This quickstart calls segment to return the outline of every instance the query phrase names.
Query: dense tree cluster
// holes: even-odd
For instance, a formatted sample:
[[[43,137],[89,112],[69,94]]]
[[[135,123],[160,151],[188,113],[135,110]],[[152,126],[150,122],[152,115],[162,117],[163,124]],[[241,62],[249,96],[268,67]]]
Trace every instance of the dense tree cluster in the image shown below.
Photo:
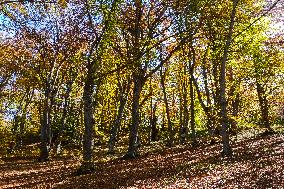
[[[279,0],[274,1],[230,0],[202,0],[198,1],[188,0],[132,0],[80,0],[59,1],[4,1],[0,3],[0,70],[0,110],[1,134],[4,140],[2,145],[14,143],[10,147],[21,148],[21,145],[33,142],[40,142],[39,161],[47,161],[51,153],[60,153],[61,149],[67,145],[72,145],[74,149],[82,146],[82,171],[93,170],[93,144],[108,144],[109,153],[114,153],[119,141],[125,141],[127,136],[128,148],[124,158],[134,158],[138,155],[139,145],[163,140],[166,146],[188,143],[196,147],[201,136],[208,136],[208,142],[213,142],[219,134],[223,147],[222,155],[231,155],[230,136],[245,128],[255,126],[267,128],[267,132],[273,132],[272,125],[283,124],[284,102],[284,66],[283,35],[271,28],[272,24],[283,22],[279,9],[283,11],[283,2]]]

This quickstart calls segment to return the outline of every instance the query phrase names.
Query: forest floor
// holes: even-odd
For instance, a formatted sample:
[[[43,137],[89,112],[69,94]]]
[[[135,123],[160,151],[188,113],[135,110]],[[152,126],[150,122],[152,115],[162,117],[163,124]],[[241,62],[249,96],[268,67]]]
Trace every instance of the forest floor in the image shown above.
[[[156,149],[152,146],[144,147],[145,153],[142,150],[141,156],[136,159],[130,160],[123,160],[112,155],[112,157],[105,155],[96,162],[96,169],[94,173],[86,175],[77,176],[75,173],[81,162],[74,156],[55,158],[48,162],[37,162],[35,157],[8,157],[0,159],[0,188],[92,188],[97,189],[120,188],[138,189],[147,188],[251,188],[284,188],[284,135],[280,133],[269,135],[256,134],[251,136],[245,137],[234,138],[232,144],[234,153],[232,157],[228,158],[224,158],[219,154],[222,148],[221,144],[210,145],[205,143],[195,148],[193,148],[188,145],[182,145],[171,148],[160,148],[150,151],[148,149]],[[155,146],[159,146],[158,142]]]

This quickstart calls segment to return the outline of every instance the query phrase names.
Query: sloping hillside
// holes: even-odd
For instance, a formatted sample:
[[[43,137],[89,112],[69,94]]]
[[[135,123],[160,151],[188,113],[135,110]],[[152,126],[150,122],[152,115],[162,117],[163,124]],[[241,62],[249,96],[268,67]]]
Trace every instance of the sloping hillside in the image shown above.
[[[145,154],[138,158],[133,160],[114,159],[109,161],[102,161],[97,163],[96,172],[92,174],[76,176],[76,170],[79,165],[79,161],[71,158],[61,158],[42,163],[37,162],[32,157],[24,159],[18,158],[10,158],[2,159],[0,167],[0,188],[106,188],[284,188],[284,138],[283,134],[273,134],[275,135],[263,136],[260,135],[255,138],[246,139],[233,143],[234,155],[230,158],[224,158],[220,156],[221,147],[220,144],[212,145],[202,145],[195,149],[185,146],[180,146],[150,153]]]

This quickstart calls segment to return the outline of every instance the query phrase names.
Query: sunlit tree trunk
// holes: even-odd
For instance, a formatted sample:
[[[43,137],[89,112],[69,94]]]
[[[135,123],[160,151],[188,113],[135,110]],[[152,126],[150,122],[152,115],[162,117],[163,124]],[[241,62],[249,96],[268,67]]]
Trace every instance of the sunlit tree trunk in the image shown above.
[[[195,102],[194,104],[195,99],[194,95],[193,80],[194,80],[193,75],[193,68],[191,68],[192,70],[190,76],[190,121],[191,133],[192,145],[195,146],[197,145],[196,133],[195,128]]]
[[[229,123],[227,115],[227,111],[226,90],[226,64],[228,56],[229,49],[231,44],[233,31],[235,20],[236,11],[238,2],[238,0],[233,0],[233,7],[230,18],[230,24],[227,38],[221,63],[220,86],[220,109],[221,129],[221,134],[222,138],[223,150],[222,154],[225,155],[230,155],[232,154],[232,150],[229,142],[230,142],[228,130],[228,125]]]

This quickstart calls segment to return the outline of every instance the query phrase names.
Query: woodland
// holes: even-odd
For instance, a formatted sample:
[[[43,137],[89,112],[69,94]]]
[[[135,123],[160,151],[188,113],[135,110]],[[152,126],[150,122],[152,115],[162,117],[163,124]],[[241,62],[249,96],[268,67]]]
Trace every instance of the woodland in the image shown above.
[[[284,0],[0,0],[0,188],[178,188],[284,188]]]

